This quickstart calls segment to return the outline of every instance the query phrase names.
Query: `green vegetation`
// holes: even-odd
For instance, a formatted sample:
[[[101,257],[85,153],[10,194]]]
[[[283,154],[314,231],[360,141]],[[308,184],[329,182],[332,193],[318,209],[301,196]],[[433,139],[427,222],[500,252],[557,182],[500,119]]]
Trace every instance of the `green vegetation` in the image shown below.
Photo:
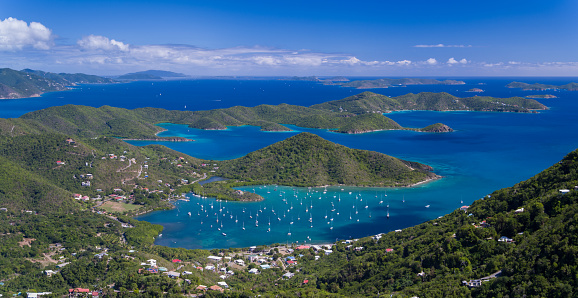
[[[85,74],[67,74],[63,73],[59,74],[38,71],[27,69],[20,71],[13,70],[8,68],[4,68],[0,70],[0,99],[13,99],[27,97],[38,96],[46,92],[67,90],[69,86],[80,84],[93,83],[114,83],[114,80]]]
[[[384,154],[370,151],[351,149],[325,140],[313,134],[307,133],[302,133],[285,140],[249,154],[242,158],[222,162],[218,171],[218,176],[243,181],[249,181],[261,184],[278,184],[298,186],[317,186],[342,184],[347,185],[370,186],[405,186],[426,180],[438,178],[435,174],[429,172],[431,168],[422,164],[400,160]]]
[[[578,83],[576,83],[572,82],[564,85],[556,86],[558,85],[553,85],[537,83],[531,84],[520,82],[512,82],[505,86],[511,88],[520,88],[524,90],[560,90],[577,91],[578,89]]]
[[[518,97],[506,98],[498,98],[483,96],[477,96],[465,98],[459,98],[444,92],[438,93],[424,92],[417,94],[410,93],[405,95],[394,97],[390,97],[370,92],[365,92],[343,99],[310,106],[312,108],[338,112],[359,114],[370,113],[384,113],[392,111],[411,110],[447,111],[458,110],[496,112],[530,112],[534,110],[544,110],[548,108],[535,100]]]

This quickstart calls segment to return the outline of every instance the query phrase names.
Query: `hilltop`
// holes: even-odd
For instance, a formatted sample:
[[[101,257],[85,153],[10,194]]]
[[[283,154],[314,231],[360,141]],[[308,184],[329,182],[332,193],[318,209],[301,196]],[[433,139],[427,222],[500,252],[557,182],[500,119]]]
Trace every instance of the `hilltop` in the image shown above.
[[[504,98],[498,98],[483,96],[477,96],[464,98],[460,98],[444,92],[439,93],[425,92],[417,94],[411,93],[395,97],[391,97],[367,91],[362,93],[339,100],[327,102],[311,106],[310,108],[326,110],[337,112],[347,112],[356,114],[375,113],[384,113],[392,111],[411,110],[447,111],[458,110],[479,111],[494,112],[531,112],[534,110],[545,110],[547,107],[533,99],[528,99],[520,97]]]
[[[91,75],[81,74],[52,73],[27,69],[20,71],[13,70],[8,68],[0,69],[0,99],[13,99],[39,96],[44,93],[48,92],[68,90],[70,86],[81,84],[95,84],[93,83],[105,84],[114,83],[115,81],[111,79]]]
[[[422,164],[402,160],[377,152],[353,149],[333,143],[311,133],[301,133],[292,137],[251,153],[238,159],[222,162],[218,176],[245,181],[257,181],[261,184],[277,184],[299,186],[345,185],[370,186],[405,186],[439,177],[431,172],[432,168]]]

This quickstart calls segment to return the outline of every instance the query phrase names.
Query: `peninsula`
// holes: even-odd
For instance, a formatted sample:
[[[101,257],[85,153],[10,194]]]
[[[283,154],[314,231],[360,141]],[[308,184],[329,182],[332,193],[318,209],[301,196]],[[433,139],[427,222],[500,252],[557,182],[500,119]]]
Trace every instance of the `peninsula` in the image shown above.
[[[117,81],[110,79],[92,75],[80,74],[81,73],[73,74],[59,73],[59,74],[28,69],[18,71],[6,68],[0,69],[0,99],[15,99],[27,97],[37,97],[44,93],[48,92],[68,90],[70,86],[74,86],[80,84],[107,84],[114,83]]]

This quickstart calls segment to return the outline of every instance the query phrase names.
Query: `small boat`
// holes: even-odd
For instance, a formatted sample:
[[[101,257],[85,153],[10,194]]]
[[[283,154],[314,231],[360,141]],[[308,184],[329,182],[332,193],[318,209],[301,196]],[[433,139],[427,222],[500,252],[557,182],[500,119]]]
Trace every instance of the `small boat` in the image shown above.
[[[227,234],[223,232],[222,234],[223,236],[227,236]]]
[[[426,205],[425,208],[429,208],[430,206],[431,205]]]
[[[191,212],[188,212],[188,215],[191,216]]]

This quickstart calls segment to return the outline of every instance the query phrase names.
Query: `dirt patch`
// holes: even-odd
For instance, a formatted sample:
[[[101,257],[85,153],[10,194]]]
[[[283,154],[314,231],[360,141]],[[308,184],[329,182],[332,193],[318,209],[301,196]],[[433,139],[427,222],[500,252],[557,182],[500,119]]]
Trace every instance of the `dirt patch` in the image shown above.
[[[23,238],[23,240],[19,242],[18,243],[20,247],[28,246],[31,247],[31,243],[37,239],[31,238]]]

